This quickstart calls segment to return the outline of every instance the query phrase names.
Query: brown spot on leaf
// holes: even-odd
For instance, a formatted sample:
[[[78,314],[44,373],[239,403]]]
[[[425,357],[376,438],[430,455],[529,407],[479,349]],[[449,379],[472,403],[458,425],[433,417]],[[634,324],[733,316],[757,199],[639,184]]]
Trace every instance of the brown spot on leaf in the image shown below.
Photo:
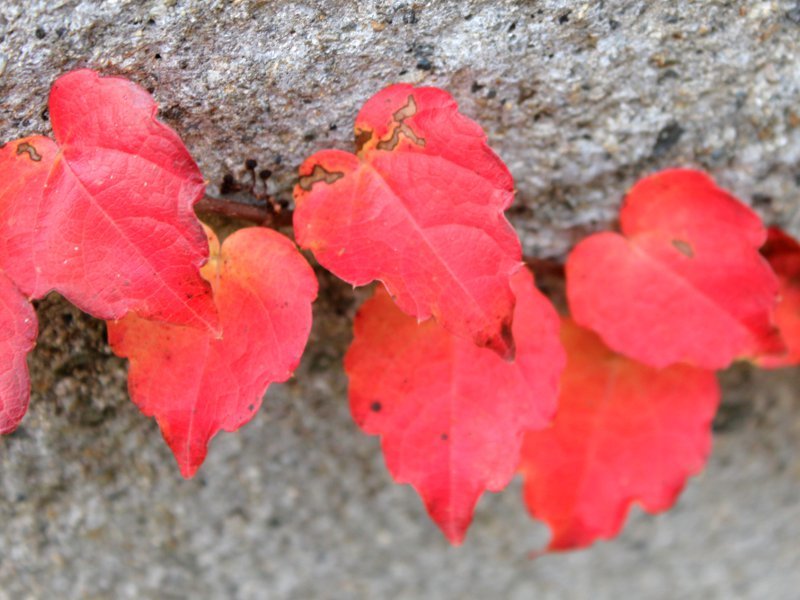
[[[415,144],[424,148],[426,142],[424,138],[418,136],[404,121],[417,113],[417,106],[415,101],[413,95],[409,95],[407,103],[393,114],[393,118],[397,125],[388,139],[382,140],[375,146],[379,150],[393,150],[399,142],[401,133]]]
[[[409,95],[406,105],[397,110],[393,115],[394,120],[400,123],[406,119],[416,114],[417,110],[416,102],[413,95]]]
[[[355,136],[356,148],[356,153],[359,153],[363,148],[371,139],[373,134],[371,130],[365,130],[361,131],[357,131]]]
[[[22,142],[17,146],[16,155],[20,155],[24,153],[27,153],[32,161],[37,162],[41,161],[42,157],[33,145],[27,142]]]
[[[508,349],[506,355],[503,357],[510,362],[515,359],[516,349],[513,334],[512,324],[507,321],[503,321],[501,329],[501,337]]]
[[[694,258],[694,252],[692,246],[687,242],[683,240],[679,239],[673,239],[672,244],[679,252],[688,258]]]
[[[328,184],[331,184],[344,177],[344,173],[340,172],[330,172],[317,163],[309,175],[300,177],[298,183],[301,189],[306,191],[310,191],[313,185],[321,181]]]

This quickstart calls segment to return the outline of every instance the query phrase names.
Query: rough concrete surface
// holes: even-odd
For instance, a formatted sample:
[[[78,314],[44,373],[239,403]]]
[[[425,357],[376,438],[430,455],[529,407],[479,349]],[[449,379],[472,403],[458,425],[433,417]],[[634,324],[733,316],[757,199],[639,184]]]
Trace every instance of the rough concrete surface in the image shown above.
[[[587,551],[529,560],[526,554],[546,542],[546,530],[525,517],[518,485],[482,500],[465,546],[451,550],[431,524],[411,488],[391,484],[375,441],[359,434],[349,417],[340,362],[359,295],[320,271],[322,288],[312,340],[295,381],[271,389],[261,413],[238,434],[223,434],[213,441],[208,461],[194,480],[183,482],[153,422],[141,416],[126,397],[124,362],[109,354],[102,326],[53,296],[39,303],[42,333],[32,361],[32,408],[19,431],[0,440],[0,598],[680,598],[800,598],[800,378],[795,370],[763,373],[743,366],[723,375],[725,393],[714,453],[705,473],[692,481],[675,510],[655,518],[635,511],[622,537]],[[453,92],[464,112],[478,120],[516,177],[519,193],[512,216],[529,254],[559,257],[586,232],[610,226],[624,191],[639,175],[670,165],[700,165],[771,221],[800,234],[800,4],[793,2],[540,1],[356,2],[15,1],[0,0],[0,135],[3,141],[47,129],[46,91],[56,76],[79,65],[129,77],[154,91],[164,118],[182,135],[216,192],[226,173],[241,179],[246,158],[274,171],[271,191],[286,199],[297,166],[306,155],[325,147],[352,148],[352,121],[364,99],[395,80],[442,86]]]

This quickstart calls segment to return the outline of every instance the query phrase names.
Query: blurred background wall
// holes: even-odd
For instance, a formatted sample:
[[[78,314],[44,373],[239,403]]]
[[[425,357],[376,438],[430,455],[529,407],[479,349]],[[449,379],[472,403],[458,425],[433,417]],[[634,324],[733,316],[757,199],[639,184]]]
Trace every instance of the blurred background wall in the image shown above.
[[[526,518],[517,482],[502,494],[483,497],[464,547],[450,549],[409,487],[395,486],[385,471],[377,440],[363,437],[350,420],[341,363],[359,294],[321,271],[321,289],[311,341],[295,381],[271,388],[260,414],[240,432],[215,438],[207,462],[193,481],[182,481],[154,422],[141,416],[126,396],[124,362],[110,355],[102,326],[54,296],[39,303],[41,338],[32,360],[33,394],[30,412],[17,432],[0,440],[0,598],[618,598],[797,598],[800,590],[800,379],[796,371],[759,372],[742,365],[722,376],[725,390],[713,456],[705,473],[692,481],[674,511],[654,518],[634,511],[622,537],[587,551],[528,560],[528,552],[546,543],[547,530]],[[644,174],[672,165],[703,167],[770,222],[800,235],[800,6],[797,2],[497,1],[400,2],[312,1],[0,1],[0,141],[49,130],[46,108],[48,88],[58,75],[78,66],[126,76],[154,92],[164,119],[181,134],[217,195],[224,176],[246,181],[245,159],[272,170],[271,192],[287,200],[301,159],[324,147],[352,149],[352,122],[361,104],[381,87],[398,80],[447,88],[465,113],[480,122],[517,180],[518,196],[510,215],[529,255],[559,259],[581,236],[611,226],[627,186]]]

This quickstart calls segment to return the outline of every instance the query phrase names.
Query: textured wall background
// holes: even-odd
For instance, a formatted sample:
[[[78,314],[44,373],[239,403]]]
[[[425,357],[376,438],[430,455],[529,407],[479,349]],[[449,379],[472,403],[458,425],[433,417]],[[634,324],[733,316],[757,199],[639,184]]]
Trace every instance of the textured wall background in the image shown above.
[[[143,418],[126,398],[124,363],[109,354],[101,324],[81,315],[56,297],[40,302],[41,338],[31,364],[34,390],[31,410],[18,432],[0,441],[0,598],[363,598],[372,597],[481,598],[796,598],[800,583],[800,379],[796,372],[761,373],[742,366],[723,376],[726,393],[714,455],[705,474],[692,482],[675,511],[656,518],[635,514],[621,539],[584,552],[529,561],[525,554],[545,541],[546,530],[526,519],[517,486],[482,501],[465,547],[451,550],[428,521],[411,488],[391,485],[375,440],[361,436],[349,418],[340,363],[357,299],[349,288],[320,272],[322,288],[312,340],[296,381],[272,388],[260,414],[238,435],[222,435],[213,443],[209,459],[195,481],[182,482],[154,423]],[[365,98],[392,81],[440,85],[453,93],[465,113],[480,121],[517,179],[519,195],[512,217],[530,254],[559,257],[586,232],[610,225],[626,187],[645,172],[676,164],[703,166],[768,219],[800,232],[800,4],[792,2],[502,1],[401,2],[309,1],[0,1],[0,137],[4,140],[47,130],[46,94],[55,76],[79,65],[122,74],[153,90],[165,118],[183,137],[215,190],[227,173],[241,178],[245,158],[276,171],[271,191],[286,198],[297,166],[306,155],[325,147],[352,148],[352,120]]]

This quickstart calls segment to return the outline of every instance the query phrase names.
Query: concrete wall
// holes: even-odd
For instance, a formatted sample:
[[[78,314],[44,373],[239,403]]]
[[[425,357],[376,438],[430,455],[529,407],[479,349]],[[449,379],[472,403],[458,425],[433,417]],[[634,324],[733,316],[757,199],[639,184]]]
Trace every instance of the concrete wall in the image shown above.
[[[363,437],[349,419],[341,364],[357,299],[349,287],[320,272],[322,289],[311,343],[295,382],[271,389],[260,414],[238,434],[218,436],[197,479],[183,482],[153,422],[142,417],[126,397],[124,363],[109,353],[102,326],[54,297],[39,303],[42,334],[32,362],[32,409],[16,434],[0,439],[0,598],[619,598],[796,598],[800,589],[800,381],[795,371],[765,373],[742,366],[724,375],[725,393],[714,454],[705,474],[692,481],[676,509],[656,518],[635,512],[622,538],[583,552],[528,561],[526,554],[546,541],[546,529],[526,519],[517,485],[482,500],[464,548],[450,549],[427,518],[412,489],[391,484],[375,440]],[[271,191],[286,198],[296,167],[306,155],[324,147],[352,148],[352,120],[365,98],[392,81],[444,86],[454,94],[465,113],[478,120],[515,175],[520,193],[512,216],[529,254],[558,257],[587,232],[611,226],[622,195],[631,182],[647,172],[675,164],[704,167],[766,218],[800,234],[800,5],[793,2],[506,1],[400,2],[29,1],[0,0],[0,135],[3,141],[48,129],[45,98],[55,76],[82,65],[126,76],[153,90],[165,119],[181,134],[215,190],[226,173],[241,177],[245,158],[275,172]]]

